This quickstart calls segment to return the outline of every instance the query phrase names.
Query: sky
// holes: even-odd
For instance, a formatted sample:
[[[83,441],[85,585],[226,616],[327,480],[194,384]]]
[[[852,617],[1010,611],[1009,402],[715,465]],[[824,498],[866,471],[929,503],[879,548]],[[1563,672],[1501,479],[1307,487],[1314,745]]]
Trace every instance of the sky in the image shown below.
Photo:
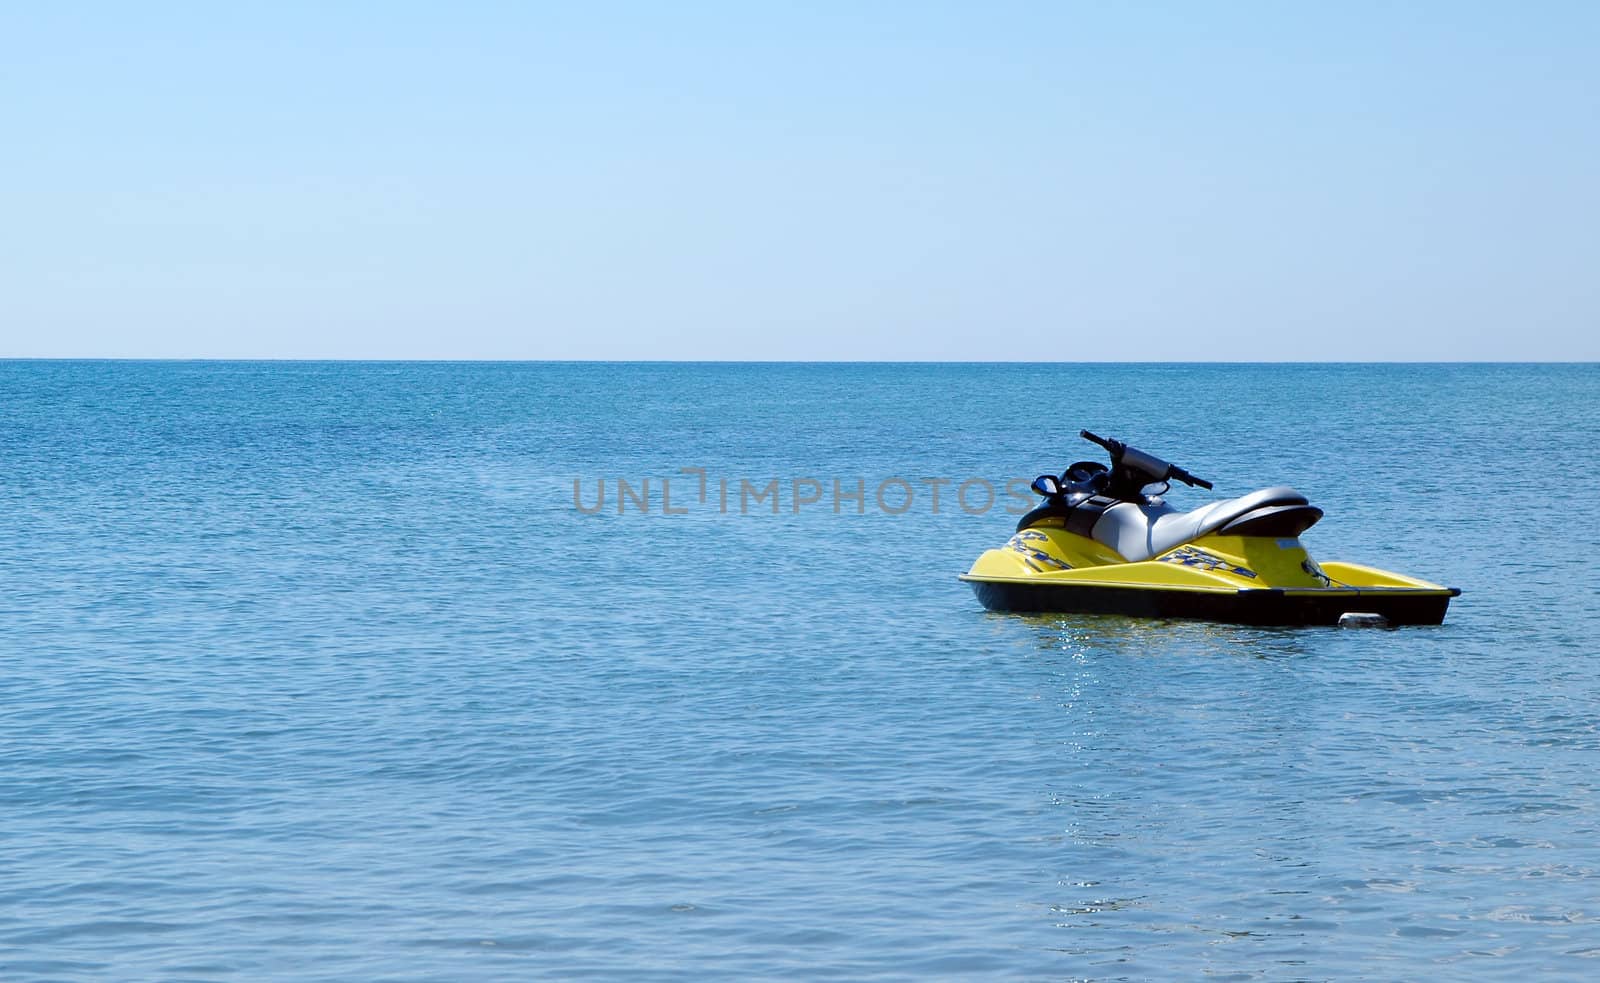
[[[1210,3],[696,3],[149,3],[5,4],[0,14],[0,357],[880,360],[1596,360],[1600,344],[1600,3]]]

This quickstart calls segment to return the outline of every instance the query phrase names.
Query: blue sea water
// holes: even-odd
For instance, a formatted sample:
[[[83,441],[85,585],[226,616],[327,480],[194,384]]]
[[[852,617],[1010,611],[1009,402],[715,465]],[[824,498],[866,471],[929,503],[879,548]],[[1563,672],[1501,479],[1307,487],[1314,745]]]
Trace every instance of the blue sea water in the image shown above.
[[[1594,978],[1600,960],[1600,666],[1596,666],[1600,370],[1591,365],[814,365],[0,362],[0,978],[7,980],[1421,979]],[[1289,482],[1328,512],[1304,538],[1314,556],[1387,566],[1464,589],[1441,628],[1296,630],[985,613],[955,576],[1012,530],[1005,495],[980,515],[951,501],[960,482],[1025,477],[1095,455],[1079,427],[1126,438],[1216,481],[1218,497]],[[617,512],[616,479],[651,484],[650,512]],[[900,476],[916,496],[902,513],[880,508],[876,488]],[[740,512],[740,479],[780,494]],[[822,500],[793,509],[793,483],[810,479]],[[834,510],[833,480],[866,493]],[[1192,508],[1213,496],[1180,488],[1172,500]],[[926,478],[950,478],[937,513]]]

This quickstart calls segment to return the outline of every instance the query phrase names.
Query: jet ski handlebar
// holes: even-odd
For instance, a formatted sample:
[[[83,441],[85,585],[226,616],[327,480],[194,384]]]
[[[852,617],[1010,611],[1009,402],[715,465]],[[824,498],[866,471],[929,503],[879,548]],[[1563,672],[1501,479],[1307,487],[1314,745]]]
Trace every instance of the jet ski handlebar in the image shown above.
[[[1118,440],[1101,437],[1087,430],[1080,430],[1080,436],[1104,448],[1111,455],[1113,471],[1128,476],[1133,482],[1148,476],[1148,480],[1139,485],[1176,479],[1190,485],[1210,490],[1214,487],[1211,482],[1194,476],[1182,468],[1169,463]],[[1137,491],[1137,485],[1132,490]]]
[[[1173,466],[1170,476],[1191,486],[1211,490],[1215,487],[1211,481],[1196,477],[1179,467]]]
[[[1080,431],[1080,437],[1097,444],[1115,456],[1121,453],[1125,446],[1122,442],[1101,437],[1085,429]]]

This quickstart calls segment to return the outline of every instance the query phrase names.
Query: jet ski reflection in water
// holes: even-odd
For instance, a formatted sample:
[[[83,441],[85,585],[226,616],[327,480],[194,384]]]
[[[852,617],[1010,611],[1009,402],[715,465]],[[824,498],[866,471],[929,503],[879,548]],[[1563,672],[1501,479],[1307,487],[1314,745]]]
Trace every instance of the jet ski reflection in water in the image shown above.
[[[972,584],[982,605],[994,611],[1096,613],[1275,625],[1440,624],[1457,590],[1400,574],[1350,563],[1313,561],[1298,537],[1324,515],[1290,487],[1275,486],[1185,512],[1175,510],[1161,498],[1173,480],[1208,489],[1213,485],[1145,451],[1084,431],[1080,435],[1109,451],[1111,467],[1095,462],[1074,462],[1062,475],[1041,475],[1032,485],[1045,502],[1022,518],[1013,537],[1003,547],[984,552],[961,579]]]

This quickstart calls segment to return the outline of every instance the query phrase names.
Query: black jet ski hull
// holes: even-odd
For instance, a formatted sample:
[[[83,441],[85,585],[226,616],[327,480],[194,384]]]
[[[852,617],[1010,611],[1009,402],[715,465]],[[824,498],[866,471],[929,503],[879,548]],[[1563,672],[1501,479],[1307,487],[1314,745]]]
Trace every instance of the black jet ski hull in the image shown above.
[[[1310,591],[1263,588],[1234,591],[1193,591],[1085,584],[1005,582],[970,580],[981,604],[990,611],[1111,614],[1145,618],[1202,620],[1253,625],[1302,626],[1337,625],[1346,614],[1374,614],[1393,625],[1435,625],[1443,623],[1450,599],[1460,592],[1446,587],[1443,591],[1379,590],[1346,591],[1342,590]]]

